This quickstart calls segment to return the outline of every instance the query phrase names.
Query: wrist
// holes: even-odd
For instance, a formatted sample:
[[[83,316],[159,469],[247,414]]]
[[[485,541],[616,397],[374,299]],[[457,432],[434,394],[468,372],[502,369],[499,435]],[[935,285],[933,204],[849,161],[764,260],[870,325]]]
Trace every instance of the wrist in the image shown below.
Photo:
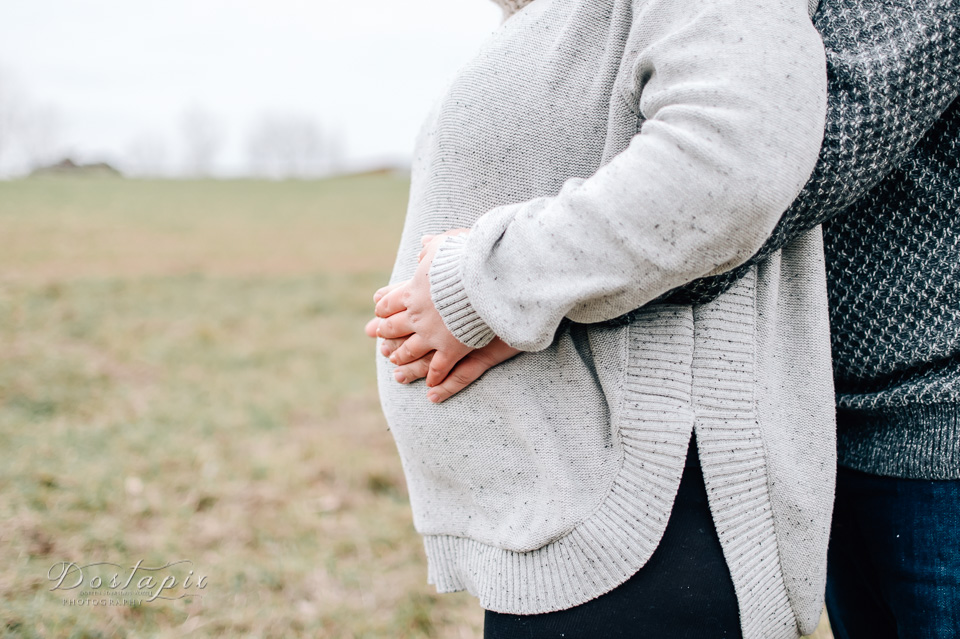
[[[462,265],[469,234],[458,234],[444,237],[439,244],[428,272],[431,298],[446,327],[461,343],[472,348],[481,348],[493,340],[495,334],[482,318],[472,304],[465,289],[462,273]]]

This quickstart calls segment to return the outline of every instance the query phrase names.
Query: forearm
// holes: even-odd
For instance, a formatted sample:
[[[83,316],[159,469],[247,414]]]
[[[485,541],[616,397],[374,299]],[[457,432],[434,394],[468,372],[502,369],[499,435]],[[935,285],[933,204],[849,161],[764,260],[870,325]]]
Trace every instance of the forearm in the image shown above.
[[[635,17],[647,39],[637,58],[636,77],[644,79],[637,107],[647,120],[627,148],[587,179],[569,179],[557,195],[492,209],[479,219],[465,240],[448,240],[436,254],[439,266],[430,275],[434,302],[455,336],[481,344],[494,333],[513,346],[527,350],[546,348],[564,317],[583,322],[598,322],[613,318],[697,277],[735,267],[759,249],[810,174],[819,151],[825,107],[825,82],[822,46],[800,3],[783,1],[750,6],[742,2],[673,2],[662,0],[645,4],[648,14]]]
[[[719,276],[697,280],[669,293],[662,299],[676,303],[702,303],[710,301],[740,277],[752,265],[819,224],[846,210],[899,166],[960,92],[960,0],[823,0],[814,21],[823,38],[827,56],[828,86],[828,106],[824,140],[814,173],[794,203],[787,210],[762,248],[745,264]],[[629,321],[629,315],[618,320]]]

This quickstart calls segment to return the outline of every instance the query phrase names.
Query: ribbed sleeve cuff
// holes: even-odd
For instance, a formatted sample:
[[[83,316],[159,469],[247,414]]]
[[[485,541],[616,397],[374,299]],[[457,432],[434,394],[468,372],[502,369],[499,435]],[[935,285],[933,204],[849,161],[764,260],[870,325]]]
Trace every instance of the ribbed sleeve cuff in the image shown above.
[[[462,258],[467,240],[466,234],[446,236],[437,249],[428,274],[432,300],[447,327],[455,337],[465,345],[475,348],[486,346],[495,336],[494,332],[481,318],[467,297],[463,281],[461,269]]]

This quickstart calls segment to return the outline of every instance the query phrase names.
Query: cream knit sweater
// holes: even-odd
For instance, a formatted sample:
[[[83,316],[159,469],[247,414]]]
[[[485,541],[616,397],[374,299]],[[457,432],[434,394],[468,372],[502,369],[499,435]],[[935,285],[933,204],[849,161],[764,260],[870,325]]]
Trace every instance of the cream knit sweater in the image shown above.
[[[461,70],[425,122],[417,141],[409,208],[391,282],[408,279],[416,269],[421,235],[466,226],[472,232],[443,242],[430,271],[432,296],[448,326],[462,340],[479,346],[495,334],[526,352],[500,365],[453,398],[437,406],[426,401],[423,383],[397,385],[385,358],[377,357],[381,399],[407,475],[415,526],[425,539],[430,581],[442,592],[469,589],[487,609],[524,614],[569,608],[613,589],[642,567],[659,543],[677,489],[691,432],[695,429],[712,512],[738,596],[745,638],[791,638],[814,629],[821,607],[834,471],[833,404],[821,241],[818,228],[777,252],[715,301],[701,306],[649,305],[630,325],[613,327],[594,324],[644,305],[681,283],[741,263],[757,250],[808,177],[817,157],[825,112],[825,72],[822,46],[801,0],[537,0],[505,22]]]
[[[534,0],[492,0],[503,9],[504,19],[515,13]]]

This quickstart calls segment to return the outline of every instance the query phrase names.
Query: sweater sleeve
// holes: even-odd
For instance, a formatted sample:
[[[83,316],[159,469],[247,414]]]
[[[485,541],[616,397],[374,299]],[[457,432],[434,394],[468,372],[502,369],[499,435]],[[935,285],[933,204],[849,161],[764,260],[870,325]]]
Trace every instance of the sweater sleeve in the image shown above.
[[[449,330],[463,343],[474,348],[480,348],[488,344],[495,336],[492,330],[483,320],[467,297],[460,268],[467,236],[463,234],[444,238],[435,255],[429,274],[431,295],[432,300]]]
[[[648,0],[634,17],[638,111],[646,120],[626,148],[588,178],[567,179],[557,195],[494,208],[482,216],[460,242],[446,238],[438,250],[430,272],[431,294],[446,324],[464,344],[481,344],[495,334],[515,348],[533,351],[548,347],[563,317],[580,322],[600,322],[624,314],[693,279],[732,268],[758,251],[813,170],[822,138],[826,96],[825,64],[822,43],[807,15],[806,3],[795,0]]]
[[[814,22],[823,39],[827,57],[828,91],[827,119],[822,149],[812,177],[779,222],[772,235],[747,263],[720,275],[689,283],[664,298],[673,303],[704,303],[716,297],[744,274],[746,268],[789,243],[801,234],[843,212],[861,198],[901,164],[960,93],[960,0],[822,0]],[[628,315],[620,321],[631,321]]]

